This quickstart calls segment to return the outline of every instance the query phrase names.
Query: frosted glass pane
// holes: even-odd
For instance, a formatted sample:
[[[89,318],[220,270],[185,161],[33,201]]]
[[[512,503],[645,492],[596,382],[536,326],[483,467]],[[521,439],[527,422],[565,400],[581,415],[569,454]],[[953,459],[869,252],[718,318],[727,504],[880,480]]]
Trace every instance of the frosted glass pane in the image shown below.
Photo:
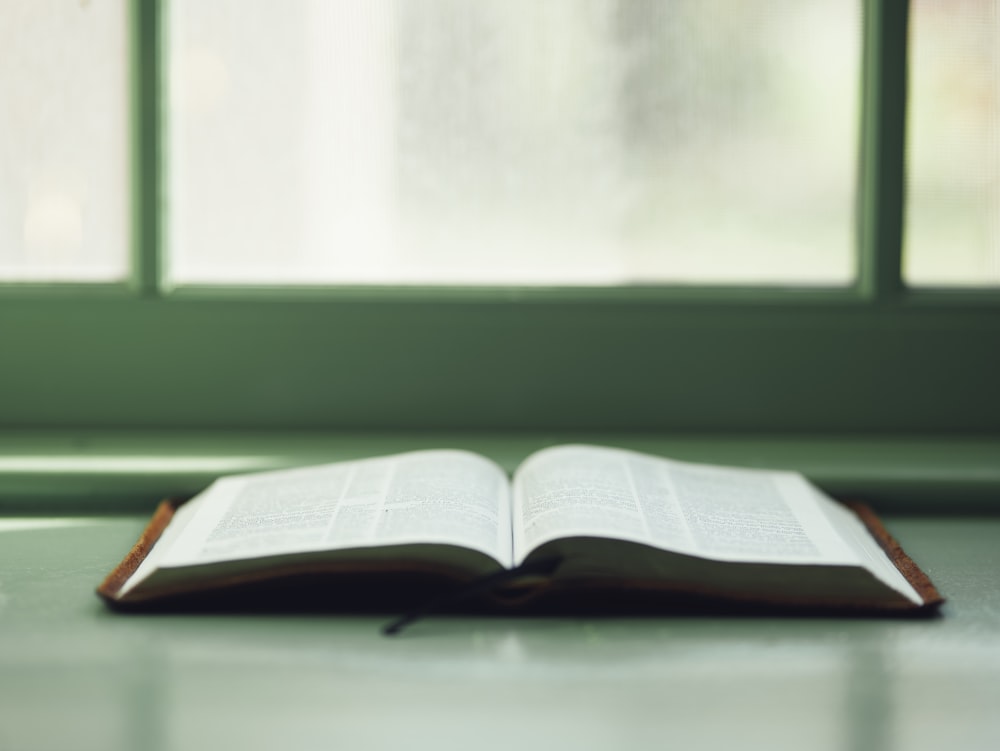
[[[710,0],[662,2],[638,0],[439,0],[420,2],[271,2],[176,0],[169,5],[169,276],[172,282],[550,284],[705,282],[847,283],[854,277],[853,224],[859,81],[859,7],[843,0]]]
[[[904,272],[907,282],[916,285],[947,285],[1000,286],[1000,105],[1000,17],[995,0],[916,0],[911,7],[910,36],[910,86],[908,132],[908,180]]]
[[[0,0],[0,281],[106,281],[123,279],[127,272],[128,226],[128,143],[126,11],[125,0]]]

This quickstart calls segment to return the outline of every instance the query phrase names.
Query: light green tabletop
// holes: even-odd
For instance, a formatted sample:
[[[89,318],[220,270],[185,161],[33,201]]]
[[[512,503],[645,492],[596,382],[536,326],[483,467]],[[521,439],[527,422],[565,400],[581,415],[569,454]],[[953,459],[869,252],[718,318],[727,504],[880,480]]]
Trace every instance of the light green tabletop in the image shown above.
[[[92,589],[133,542],[145,520],[139,516],[79,519],[0,518],[0,749],[186,749],[199,748],[434,749],[597,748],[1000,749],[1000,518],[889,517],[889,527],[949,599],[941,618],[929,621],[834,619],[707,618],[513,619],[431,618],[396,639],[380,636],[378,617],[122,616],[105,610]]]

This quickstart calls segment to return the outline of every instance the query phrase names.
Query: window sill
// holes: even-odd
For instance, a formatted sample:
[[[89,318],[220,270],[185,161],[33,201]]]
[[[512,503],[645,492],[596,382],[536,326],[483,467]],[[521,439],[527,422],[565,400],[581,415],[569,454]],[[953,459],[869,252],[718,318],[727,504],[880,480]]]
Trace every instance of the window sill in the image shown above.
[[[91,514],[147,511],[162,497],[194,494],[219,475],[337,461],[425,448],[456,447],[483,453],[511,471],[528,454],[547,445],[572,442],[619,446],[690,461],[799,470],[834,496],[863,498],[881,510],[896,513],[990,513],[1000,510],[1000,435],[883,436],[819,435],[674,435],[658,433],[594,432],[459,432],[269,432],[147,431],[0,431],[0,514]]]

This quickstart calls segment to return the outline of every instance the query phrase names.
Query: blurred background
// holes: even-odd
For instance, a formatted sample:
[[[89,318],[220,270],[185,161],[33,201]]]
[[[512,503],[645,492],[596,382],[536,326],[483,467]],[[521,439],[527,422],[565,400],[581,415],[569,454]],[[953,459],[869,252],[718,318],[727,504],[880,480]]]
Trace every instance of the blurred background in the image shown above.
[[[336,3],[319,0],[175,0],[166,5],[161,210],[167,284],[343,284],[604,285],[660,283],[846,285],[854,281],[861,61],[861,4],[842,0],[548,0],[508,0]],[[123,0],[0,0],[0,280],[114,281],[128,275],[130,206],[128,3]],[[1000,285],[998,103],[998,11],[993,0],[915,0],[910,19],[911,68],[904,275],[912,285]]]

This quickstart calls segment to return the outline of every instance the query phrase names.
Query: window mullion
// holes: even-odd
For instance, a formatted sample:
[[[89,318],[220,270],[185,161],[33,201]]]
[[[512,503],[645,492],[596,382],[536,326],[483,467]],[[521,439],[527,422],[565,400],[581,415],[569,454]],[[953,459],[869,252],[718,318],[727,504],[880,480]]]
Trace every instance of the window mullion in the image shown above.
[[[159,204],[160,162],[160,134],[159,105],[161,84],[160,63],[160,31],[161,3],[157,0],[131,0],[129,8],[131,125],[132,255],[131,286],[142,296],[157,295],[160,288],[161,253]]]
[[[863,295],[871,301],[887,302],[897,299],[903,291],[902,272],[902,236],[905,182],[905,134],[907,67],[908,0],[867,0],[864,5],[861,160],[859,199],[859,287]]]

